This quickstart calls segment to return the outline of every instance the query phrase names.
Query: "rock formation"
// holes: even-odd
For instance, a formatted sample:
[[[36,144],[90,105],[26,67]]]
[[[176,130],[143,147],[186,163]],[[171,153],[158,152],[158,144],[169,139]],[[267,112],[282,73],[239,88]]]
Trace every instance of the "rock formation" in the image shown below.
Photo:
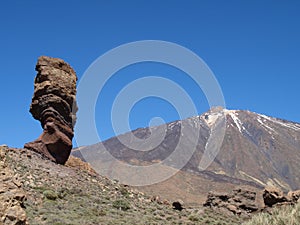
[[[259,208],[256,202],[256,192],[240,189],[242,188],[238,188],[229,193],[223,193],[211,192],[209,193],[206,201],[204,204],[205,207],[209,207],[215,209],[219,209],[222,211],[226,211],[234,213],[232,214],[236,214],[240,215],[241,214],[246,215],[253,212],[257,211]]]
[[[300,203],[300,190],[295,190],[297,191],[292,191],[288,192],[287,197],[288,199],[294,203]]]
[[[70,154],[72,147],[73,130],[76,119],[76,113],[77,109],[76,102],[76,87],[77,77],[75,72],[70,65],[60,59],[43,56],[41,56],[38,60],[36,67],[37,74],[34,85],[34,93],[30,107],[30,111],[34,118],[40,121],[43,129],[43,132],[38,139],[32,142],[25,144],[25,148],[32,150],[41,154],[53,161],[60,164],[64,164],[67,160]]]
[[[266,206],[271,207],[276,204],[281,203],[289,201],[288,200],[284,195],[283,191],[277,188],[269,186],[268,186],[264,189],[263,196],[264,202]]]
[[[281,205],[292,205],[297,203],[300,202],[300,190],[292,191],[288,192],[288,193],[286,196],[283,192],[283,191],[278,188],[270,186],[268,186],[264,189],[263,194],[263,198],[265,205],[269,207]]]

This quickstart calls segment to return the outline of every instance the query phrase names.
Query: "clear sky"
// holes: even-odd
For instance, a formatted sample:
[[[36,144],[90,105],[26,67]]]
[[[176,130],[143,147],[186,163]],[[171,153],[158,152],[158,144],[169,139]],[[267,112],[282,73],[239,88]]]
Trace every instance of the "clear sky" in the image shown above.
[[[12,0],[0,2],[0,69],[1,89],[0,143],[16,147],[22,147],[24,143],[36,139],[41,132],[40,124],[32,118],[29,109],[33,92],[33,83],[36,73],[34,69],[38,56],[45,55],[62,58],[72,65],[80,79],[90,64],[104,53],[122,44],[142,40],[162,40],[176,43],[190,49],[202,58],[214,73],[222,88],[228,109],[245,109],[272,116],[300,122],[299,106],[300,60],[300,0],[256,0],[246,1],[234,0],[178,1],[174,0],[156,1],[76,1],[57,1]],[[189,93],[196,104],[199,115],[209,109],[203,93],[183,73],[175,68],[157,63],[145,63],[141,65],[133,65],[118,72],[105,87],[96,107],[96,121],[99,134],[103,140],[114,135],[111,125],[110,112],[113,100],[122,87],[135,79],[145,76],[154,75],[165,77],[178,83]],[[155,98],[148,98],[138,103],[132,110],[129,123],[132,129],[148,126],[152,117],[162,117],[166,122],[178,119],[177,110],[165,101]]]

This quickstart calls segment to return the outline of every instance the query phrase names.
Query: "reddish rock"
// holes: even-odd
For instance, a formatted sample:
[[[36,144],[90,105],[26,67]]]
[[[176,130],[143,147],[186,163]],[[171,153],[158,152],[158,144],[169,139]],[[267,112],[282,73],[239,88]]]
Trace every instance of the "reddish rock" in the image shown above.
[[[60,59],[43,56],[38,59],[36,67],[37,74],[34,85],[34,93],[30,107],[30,111],[34,118],[40,121],[43,129],[43,132],[38,139],[32,142],[25,144],[25,148],[32,150],[41,154],[53,161],[60,164],[65,164],[70,154],[72,147],[72,140],[74,133],[73,129],[76,119],[76,113],[77,109],[76,102],[76,87],[77,77],[75,72],[70,65]]]

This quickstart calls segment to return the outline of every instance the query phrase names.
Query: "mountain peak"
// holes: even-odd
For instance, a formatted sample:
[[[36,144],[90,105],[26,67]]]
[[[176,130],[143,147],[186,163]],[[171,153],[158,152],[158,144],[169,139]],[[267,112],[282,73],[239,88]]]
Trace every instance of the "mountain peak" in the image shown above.
[[[139,164],[141,163],[152,164],[156,162],[168,162],[167,166],[177,165],[172,161],[167,161],[168,157],[177,149],[179,158],[185,159],[187,152],[191,152],[191,141],[197,137],[196,149],[188,162],[184,167],[185,170],[198,174],[204,173],[212,179],[221,180],[229,180],[240,183],[247,182],[251,182],[255,185],[260,186],[271,184],[287,190],[300,188],[300,182],[297,178],[297,174],[300,169],[298,161],[300,158],[300,124],[295,123],[244,110],[231,110],[220,107],[213,107],[208,111],[199,116],[192,117],[184,120],[175,121],[158,127],[138,129],[110,139],[95,145],[84,147],[79,151],[90,152],[108,152],[116,159],[130,163]],[[199,169],[200,162],[209,148],[219,147],[210,165],[205,171]],[[223,133],[218,131],[222,126],[224,129],[224,140],[220,135]],[[100,156],[99,160],[109,160]],[[137,139],[132,139],[132,132]],[[181,146],[178,148],[179,141]]]

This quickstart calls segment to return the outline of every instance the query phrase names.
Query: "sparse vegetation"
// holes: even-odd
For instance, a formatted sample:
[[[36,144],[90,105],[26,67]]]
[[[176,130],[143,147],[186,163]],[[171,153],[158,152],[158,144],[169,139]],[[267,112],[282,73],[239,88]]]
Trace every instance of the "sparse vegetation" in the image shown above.
[[[240,224],[244,221],[242,217],[232,215],[228,216],[209,209],[203,209],[200,205],[185,209],[181,211],[174,210],[171,205],[160,203],[155,201],[151,201],[152,197],[132,189],[117,182],[111,181],[104,177],[94,175],[86,171],[83,171],[74,165],[74,167],[61,166],[43,159],[35,153],[21,154],[17,151],[8,151],[4,151],[2,159],[5,155],[10,161],[6,161],[7,165],[19,178],[26,193],[25,209],[29,224],[34,225],[49,225],[58,224],[78,225],[85,224],[89,225],[104,224],[174,224],[185,224],[189,225],[200,224],[229,225]]]
[[[190,221],[196,222],[200,221],[199,217],[195,215],[190,215],[189,218]]]
[[[300,203],[296,204],[298,205],[292,206],[284,206],[276,208],[272,210],[272,214],[266,213],[262,213],[255,216],[252,219],[242,225],[256,225],[260,224],[265,225],[299,225],[300,219]]]
[[[119,209],[125,211],[129,209],[130,209],[130,205],[128,201],[121,199],[117,200],[113,202],[113,207],[117,209]]]
[[[43,193],[43,194],[47,199],[51,200],[55,200],[59,197],[58,196],[55,191],[51,190],[45,190]]]

